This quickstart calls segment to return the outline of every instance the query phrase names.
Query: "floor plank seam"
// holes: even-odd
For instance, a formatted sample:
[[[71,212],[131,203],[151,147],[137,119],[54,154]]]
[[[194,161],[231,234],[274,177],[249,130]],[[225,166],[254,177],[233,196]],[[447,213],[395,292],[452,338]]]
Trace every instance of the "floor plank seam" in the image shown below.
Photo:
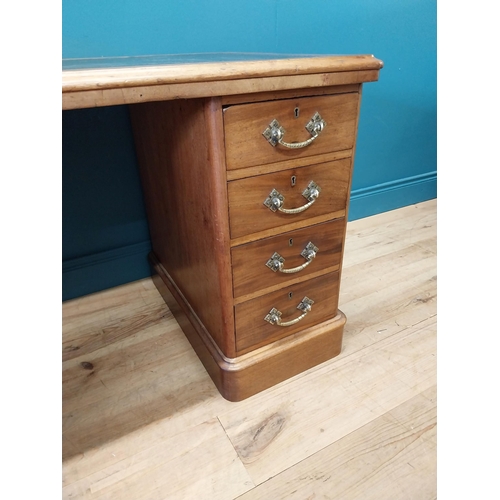
[[[373,415],[375,416],[358,427],[347,433],[335,440],[318,449],[314,452],[306,456],[282,470],[278,473],[255,485],[250,491],[255,488],[258,488],[289,470],[308,460],[312,457],[332,446],[336,443],[360,431],[364,428],[372,424],[374,421],[387,415],[391,415],[391,412],[400,407],[403,406],[413,399],[416,396],[412,396],[407,399],[390,410],[386,410],[379,405],[377,405],[385,412],[379,415]],[[402,428],[402,430],[408,432],[408,430],[399,420],[395,418],[395,424]],[[248,491],[236,497],[233,500],[243,497]],[[403,450],[397,453],[400,454]],[[384,467],[382,465],[379,469]],[[396,456],[396,454],[392,459]]]
[[[371,344],[360,347],[353,351],[347,354],[341,353],[338,357],[309,369],[307,372],[300,374],[295,378],[283,382],[283,386],[295,383],[298,378],[306,377],[323,369],[326,364],[335,364],[339,367],[343,366],[348,363],[363,355],[362,351],[369,352],[373,350],[377,350],[377,345],[386,341],[408,330],[410,330],[419,324],[437,316],[437,312],[411,325],[405,327],[387,336],[376,341]],[[370,327],[365,327],[358,334],[369,328]],[[396,322],[399,327],[400,325]]]
[[[339,363],[342,361],[342,364],[349,362],[349,358],[363,351],[369,351],[377,349],[377,345],[386,341],[414,327],[416,325],[410,325],[412,326],[407,326],[398,331],[386,336],[386,337],[377,340],[371,344],[361,347],[337,359]],[[426,318],[415,324],[417,324],[428,319]],[[360,332],[358,334],[365,330],[367,328],[362,328],[364,329]]]
[[[234,446],[232,441],[227,433],[225,428],[220,419],[218,415],[216,417],[218,421],[232,448],[237,458],[247,473],[248,477],[251,481],[253,485],[252,488],[251,488],[237,497],[234,497],[234,499],[247,493],[252,490],[257,486],[254,481],[251,477],[245,465],[242,461],[239,454],[238,453]]]

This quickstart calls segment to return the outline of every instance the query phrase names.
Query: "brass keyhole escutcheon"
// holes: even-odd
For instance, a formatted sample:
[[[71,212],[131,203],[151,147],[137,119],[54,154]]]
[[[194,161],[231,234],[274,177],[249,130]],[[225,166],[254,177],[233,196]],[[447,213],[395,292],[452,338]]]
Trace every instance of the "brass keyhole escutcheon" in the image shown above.
[[[288,298],[291,299],[292,299],[293,295],[293,292],[289,292],[288,294]]]
[[[295,107],[294,112],[294,117],[297,119],[298,118],[300,114],[300,110],[299,107]]]
[[[297,179],[295,175],[291,176],[291,185],[293,188],[296,184],[296,181]]]
[[[293,246],[293,238],[290,238],[289,241],[289,245],[290,247]]]

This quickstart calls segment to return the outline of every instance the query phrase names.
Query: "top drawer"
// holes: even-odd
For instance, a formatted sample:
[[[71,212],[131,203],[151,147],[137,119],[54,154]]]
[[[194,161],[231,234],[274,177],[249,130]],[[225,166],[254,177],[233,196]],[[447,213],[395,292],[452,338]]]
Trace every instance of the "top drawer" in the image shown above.
[[[310,156],[353,148],[355,138],[359,93],[350,93],[325,96],[290,99],[232,106],[224,110],[224,126],[227,170],[230,170],[277,162],[284,160]],[[268,128],[273,120],[277,120],[285,131],[281,140],[288,143],[303,143],[314,136],[305,127],[317,112],[326,123],[323,129],[313,141],[304,147],[296,148],[289,148],[278,143],[274,148],[262,133]]]

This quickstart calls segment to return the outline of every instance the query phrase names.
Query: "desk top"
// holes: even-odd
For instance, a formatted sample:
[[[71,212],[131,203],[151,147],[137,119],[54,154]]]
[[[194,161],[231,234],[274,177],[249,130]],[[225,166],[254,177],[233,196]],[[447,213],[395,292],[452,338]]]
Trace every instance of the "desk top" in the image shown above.
[[[218,53],[213,54],[159,55],[109,58],[75,59],[63,59],[62,87],[63,109],[72,109],[163,100],[231,95],[302,88],[320,87],[376,81],[383,62],[371,55],[321,56],[235,53]]]

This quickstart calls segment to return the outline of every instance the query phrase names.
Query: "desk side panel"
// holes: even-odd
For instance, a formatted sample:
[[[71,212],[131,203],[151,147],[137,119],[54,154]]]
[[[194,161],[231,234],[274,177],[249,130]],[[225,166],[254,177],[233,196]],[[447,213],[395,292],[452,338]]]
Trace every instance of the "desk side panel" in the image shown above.
[[[130,111],[146,204],[153,251],[221,350],[227,356],[234,356],[234,320],[230,262],[230,249],[228,219],[228,208],[223,143],[222,113],[220,99],[214,98],[145,103],[130,106]]]

